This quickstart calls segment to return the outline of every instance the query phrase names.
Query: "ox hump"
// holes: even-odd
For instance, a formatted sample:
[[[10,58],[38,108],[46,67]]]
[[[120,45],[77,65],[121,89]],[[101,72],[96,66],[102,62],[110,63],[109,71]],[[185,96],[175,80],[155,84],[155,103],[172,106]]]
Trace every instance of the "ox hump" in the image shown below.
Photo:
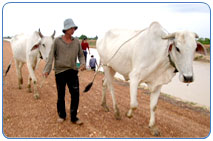
[[[158,37],[159,39],[164,36],[166,35],[165,31],[161,25],[160,23],[156,22],[152,22],[149,27],[149,30],[150,34],[154,37]]]
[[[162,27],[159,22],[157,22],[155,21],[151,23],[149,27],[149,28],[156,29],[162,28]]]

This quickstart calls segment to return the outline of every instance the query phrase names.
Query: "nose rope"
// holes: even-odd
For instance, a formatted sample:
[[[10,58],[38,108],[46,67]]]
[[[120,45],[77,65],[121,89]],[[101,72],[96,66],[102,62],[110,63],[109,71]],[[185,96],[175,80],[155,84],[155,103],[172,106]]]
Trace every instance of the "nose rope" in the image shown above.
[[[172,66],[175,68],[174,73],[175,73],[179,72],[175,64],[172,60],[171,57],[170,52],[169,50],[168,56],[171,67]],[[169,49],[169,40],[167,45],[168,47]],[[173,44],[174,44],[174,43],[173,42]]]
[[[42,55],[40,51],[39,49],[40,59],[43,59]]]
[[[127,42],[131,40],[137,36],[142,32],[145,30],[147,29],[145,29],[140,31],[132,37],[127,40],[122,44],[120,46],[113,55],[107,62],[107,64],[105,64],[101,63],[101,58],[98,66],[98,69],[97,70],[101,67],[99,66],[108,66],[108,61],[109,63],[118,52],[121,48],[122,46],[123,48],[123,45],[127,43]],[[91,82],[85,87],[84,92],[84,93],[89,91],[90,90],[92,86],[98,71],[97,71],[96,71]]]
[[[171,59],[170,53],[169,52],[168,56],[171,67],[172,66],[175,68],[174,73],[177,73],[178,71],[175,64]]]
[[[40,49],[41,47],[39,49],[40,59],[43,59]],[[39,46],[41,46],[41,42],[40,41]]]

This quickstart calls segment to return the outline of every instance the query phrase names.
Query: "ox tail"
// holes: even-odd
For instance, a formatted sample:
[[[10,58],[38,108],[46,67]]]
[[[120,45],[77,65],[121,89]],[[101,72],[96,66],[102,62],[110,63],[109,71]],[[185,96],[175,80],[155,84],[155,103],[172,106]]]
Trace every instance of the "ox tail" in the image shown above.
[[[101,61],[99,61],[99,64],[97,70],[94,74],[92,81],[86,86],[83,92],[85,93],[89,91],[90,90],[92,86],[96,76],[101,65]]]
[[[10,60],[10,62],[5,72],[5,77],[9,71],[11,67],[13,58]]]

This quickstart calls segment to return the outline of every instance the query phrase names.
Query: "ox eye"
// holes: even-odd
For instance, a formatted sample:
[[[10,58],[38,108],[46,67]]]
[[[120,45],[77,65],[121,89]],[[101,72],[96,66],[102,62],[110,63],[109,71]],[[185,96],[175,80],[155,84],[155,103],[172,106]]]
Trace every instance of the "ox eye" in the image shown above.
[[[176,49],[180,54],[180,51],[178,47],[176,47]]]
[[[45,44],[42,44],[43,47],[46,47]]]

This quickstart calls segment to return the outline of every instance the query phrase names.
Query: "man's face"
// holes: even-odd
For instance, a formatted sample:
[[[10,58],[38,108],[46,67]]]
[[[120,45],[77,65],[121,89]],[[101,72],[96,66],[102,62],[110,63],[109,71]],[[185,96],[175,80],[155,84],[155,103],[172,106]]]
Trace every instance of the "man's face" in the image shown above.
[[[68,34],[73,35],[75,31],[75,28],[74,27],[69,29],[65,32]]]

